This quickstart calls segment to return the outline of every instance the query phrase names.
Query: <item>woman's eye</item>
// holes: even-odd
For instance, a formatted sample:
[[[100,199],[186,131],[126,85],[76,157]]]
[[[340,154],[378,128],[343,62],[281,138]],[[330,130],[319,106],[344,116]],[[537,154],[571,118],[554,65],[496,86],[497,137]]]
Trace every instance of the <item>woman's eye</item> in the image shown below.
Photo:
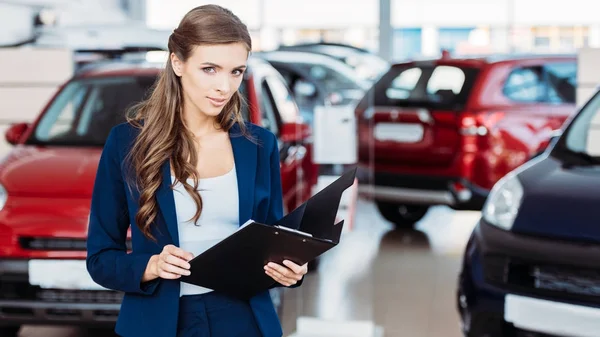
[[[235,76],[239,76],[243,74],[243,70],[237,69],[238,70],[234,70],[233,73]]]
[[[213,73],[215,72],[215,68],[213,67],[205,67],[207,68],[203,68],[202,70],[207,73]]]

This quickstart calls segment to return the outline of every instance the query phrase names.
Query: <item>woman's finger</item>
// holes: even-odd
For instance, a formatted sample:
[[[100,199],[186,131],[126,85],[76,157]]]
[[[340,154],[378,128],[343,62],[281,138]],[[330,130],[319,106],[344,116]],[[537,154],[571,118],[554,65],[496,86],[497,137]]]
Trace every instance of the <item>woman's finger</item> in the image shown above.
[[[272,270],[267,270],[266,273],[269,276],[277,282],[285,286],[290,286],[297,283],[296,282],[295,280],[291,280],[281,276],[281,274],[275,274],[277,273],[270,271]]]
[[[290,269],[275,263],[271,262],[269,262],[267,266],[285,277],[291,278],[293,275],[294,274]]]
[[[160,278],[167,279],[176,279],[181,277],[181,275],[176,274],[168,272],[163,270],[159,270],[158,275]]]
[[[286,276],[273,269],[269,268],[268,267],[268,272],[272,275],[273,275],[276,280],[277,281],[283,284],[288,285],[294,284],[298,282],[295,278]]]
[[[303,269],[303,267],[293,262],[288,260],[284,260],[283,263],[283,264],[297,274],[301,274]]]
[[[191,260],[193,258],[193,254],[189,252],[187,252],[180,248],[173,245],[167,245],[169,246],[165,246],[164,251],[165,251],[171,255],[178,257],[187,261]]]
[[[165,262],[169,264],[177,266],[184,269],[190,269],[190,264],[186,261],[174,255],[166,255],[164,259]]]
[[[189,276],[191,273],[189,270],[177,267],[177,266],[169,264],[165,264],[163,267],[163,270],[170,273],[181,275]]]

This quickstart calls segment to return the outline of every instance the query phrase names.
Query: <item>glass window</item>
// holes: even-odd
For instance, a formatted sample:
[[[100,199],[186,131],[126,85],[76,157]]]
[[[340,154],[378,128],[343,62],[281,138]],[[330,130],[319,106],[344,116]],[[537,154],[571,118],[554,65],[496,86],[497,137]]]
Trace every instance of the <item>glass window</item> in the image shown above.
[[[250,121],[250,114],[249,105],[248,107],[249,102],[248,93],[246,87],[246,79],[242,80],[241,84],[238,90],[243,100],[242,106],[241,107],[240,112],[242,116],[245,121]]]
[[[545,91],[546,87],[542,78],[541,69],[537,68],[520,68],[513,71],[508,77],[505,83],[503,91],[506,96],[513,101],[524,102],[540,102],[544,101]]]
[[[452,110],[456,111],[462,109],[466,103],[478,73],[478,68],[452,66],[448,65],[423,65],[419,66],[400,66],[394,67],[376,83],[374,91],[374,105],[379,106],[414,106]]]
[[[566,63],[562,63],[548,64],[544,67],[548,84],[548,100],[553,103],[567,103],[574,104],[576,101],[576,88],[577,66],[575,62],[568,62]]]
[[[465,80],[465,74],[460,68],[449,66],[437,66],[434,70],[427,84],[427,93],[431,95],[436,95],[442,92],[451,92],[452,95],[456,95],[460,93],[463,87]]]
[[[298,66],[309,74],[315,80],[322,84],[328,92],[337,92],[345,90],[354,90],[361,89],[360,80],[351,76],[356,77],[356,74],[344,74],[331,68],[320,65],[310,64],[298,64]],[[347,71],[352,71],[350,67]]]
[[[565,137],[565,145],[568,150],[575,153],[584,153],[596,158],[600,158],[600,95],[595,95],[577,116],[567,130]]]
[[[269,87],[265,79],[261,86],[260,104],[261,110],[261,125],[270,131],[277,135],[278,134],[278,130],[276,113],[275,104],[271,94]]]
[[[126,110],[144,99],[156,79],[155,77],[130,77],[92,78],[72,81],[59,93],[56,99],[52,101],[33,133],[29,142],[39,144],[77,146],[102,146],[113,126],[125,121]]]
[[[440,50],[446,50],[450,52],[454,52],[459,45],[464,42],[468,42],[471,32],[477,28],[474,27],[467,27],[463,28],[440,28],[439,30],[438,41]]]
[[[298,108],[291,93],[285,83],[280,79],[276,77],[271,76],[266,79],[276,108],[283,123],[292,123],[297,122],[298,116]]]
[[[393,36],[394,41],[393,48],[393,54],[395,60],[402,60],[417,57],[421,55],[422,47],[422,28],[403,28],[401,29],[395,29]]]
[[[420,77],[421,77],[422,71],[420,68],[411,68],[404,71],[399,74],[392,82],[390,88],[387,89],[386,94],[389,98],[394,99],[405,99],[409,98],[410,94],[415,88]]]

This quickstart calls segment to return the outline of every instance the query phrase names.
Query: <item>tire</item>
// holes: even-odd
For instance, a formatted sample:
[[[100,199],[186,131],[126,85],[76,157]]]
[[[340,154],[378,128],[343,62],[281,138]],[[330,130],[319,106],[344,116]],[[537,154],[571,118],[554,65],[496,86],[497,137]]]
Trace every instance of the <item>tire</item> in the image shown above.
[[[377,206],[380,213],[386,220],[391,222],[398,228],[413,228],[415,224],[425,216],[429,208],[429,205],[419,205],[401,204],[379,201],[377,201]]]
[[[1,326],[0,329],[0,336],[3,337],[17,337],[20,330],[20,326]]]

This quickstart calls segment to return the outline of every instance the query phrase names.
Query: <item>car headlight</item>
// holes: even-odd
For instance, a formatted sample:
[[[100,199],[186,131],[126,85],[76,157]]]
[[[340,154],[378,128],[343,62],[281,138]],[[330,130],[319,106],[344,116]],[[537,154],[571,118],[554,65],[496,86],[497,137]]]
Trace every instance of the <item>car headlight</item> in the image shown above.
[[[499,180],[493,188],[488,197],[484,206],[482,213],[484,220],[490,224],[509,231],[512,227],[521,205],[524,193],[523,188],[519,180],[515,174],[509,173],[508,175]]]
[[[3,209],[6,203],[8,198],[8,194],[5,188],[0,184],[0,211]]]

